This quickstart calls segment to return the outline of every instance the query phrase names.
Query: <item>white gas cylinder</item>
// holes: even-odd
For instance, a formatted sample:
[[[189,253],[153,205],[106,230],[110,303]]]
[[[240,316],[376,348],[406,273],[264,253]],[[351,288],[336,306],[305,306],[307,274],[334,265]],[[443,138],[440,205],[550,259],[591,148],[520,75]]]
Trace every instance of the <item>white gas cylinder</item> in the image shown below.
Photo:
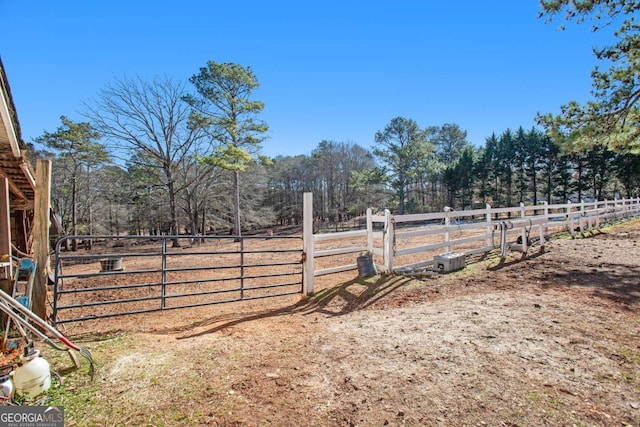
[[[27,347],[23,355],[20,356],[22,363],[15,371],[13,377],[13,384],[17,395],[33,398],[47,391],[50,387],[51,383],[50,368],[49,364],[44,358],[40,357],[39,351],[35,349]]]
[[[4,398],[5,399],[11,399],[14,389],[13,384],[11,377],[11,373],[13,369],[13,365],[7,365],[0,368],[0,399]]]

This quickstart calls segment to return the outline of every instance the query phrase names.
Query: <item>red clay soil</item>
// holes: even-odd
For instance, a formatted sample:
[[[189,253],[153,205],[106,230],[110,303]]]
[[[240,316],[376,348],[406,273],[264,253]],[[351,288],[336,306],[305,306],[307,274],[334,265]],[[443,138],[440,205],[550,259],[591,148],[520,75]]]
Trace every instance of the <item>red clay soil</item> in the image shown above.
[[[585,239],[553,239],[542,253],[536,247],[527,259],[511,258],[504,264],[497,257],[477,261],[458,273],[426,278],[378,276],[365,280],[354,280],[319,291],[314,297],[300,301],[297,296],[72,324],[65,331],[89,346],[101,363],[92,412],[69,414],[77,425],[353,426],[474,426],[478,425],[501,426],[637,426],[640,422],[640,260],[638,248],[640,221],[634,221]]]

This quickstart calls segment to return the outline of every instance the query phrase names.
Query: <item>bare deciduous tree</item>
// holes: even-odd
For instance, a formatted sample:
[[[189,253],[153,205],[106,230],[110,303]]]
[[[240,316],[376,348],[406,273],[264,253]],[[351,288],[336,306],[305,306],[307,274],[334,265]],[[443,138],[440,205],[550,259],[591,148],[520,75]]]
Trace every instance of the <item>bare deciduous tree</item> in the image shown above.
[[[185,94],[184,86],[168,78],[146,81],[139,77],[133,78],[125,77],[114,81],[99,92],[97,99],[88,108],[88,114],[101,134],[113,143],[115,147],[129,153],[132,160],[144,160],[144,166],[156,168],[161,171],[167,191],[170,210],[172,234],[178,235],[179,227],[176,204],[178,189],[176,174],[177,167],[189,154],[197,138],[197,131],[189,126],[190,107],[182,100]],[[172,245],[178,246],[177,238]]]

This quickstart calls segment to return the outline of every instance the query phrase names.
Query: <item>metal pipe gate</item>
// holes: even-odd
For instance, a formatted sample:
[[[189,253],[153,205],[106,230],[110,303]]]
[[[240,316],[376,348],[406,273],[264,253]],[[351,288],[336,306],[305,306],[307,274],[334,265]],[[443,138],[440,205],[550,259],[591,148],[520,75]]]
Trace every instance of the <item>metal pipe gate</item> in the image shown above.
[[[56,242],[54,263],[53,320],[57,324],[173,309],[178,309],[264,298],[278,297],[302,293],[302,237],[294,236],[67,236]],[[74,251],[69,250],[74,242],[78,249]]]

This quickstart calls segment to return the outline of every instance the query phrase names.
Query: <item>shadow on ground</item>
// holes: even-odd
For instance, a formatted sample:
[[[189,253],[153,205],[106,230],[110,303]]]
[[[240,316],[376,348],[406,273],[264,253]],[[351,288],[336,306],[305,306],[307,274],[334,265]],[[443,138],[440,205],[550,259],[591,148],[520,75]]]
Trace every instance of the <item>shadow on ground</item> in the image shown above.
[[[411,282],[411,278],[395,276],[374,276],[366,279],[357,279],[319,292],[294,304],[275,310],[267,310],[255,313],[240,313],[214,317],[195,323],[174,328],[157,331],[159,333],[188,333],[177,338],[184,339],[214,333],[236,325],[262,319],[294,314],[306,315],[319,314],[330,317],[344,315],[368,307],[393,293],[395,291]],[[204,327],[206,328],[197,332],[193,332],[194,327],[199,329]]]
[[[580,269],[573,269],[557,270],[554,272],[546,272],[547,280],[549,282],[545,287],[551,286],[556,287],[560,286],[577,287],[591,290],[593,297],[603,298],[618,303],[622,304],[630,308],[640,303],[640,267],[631,266],[612,263],[602,263],[596,268],[587,267]]]

